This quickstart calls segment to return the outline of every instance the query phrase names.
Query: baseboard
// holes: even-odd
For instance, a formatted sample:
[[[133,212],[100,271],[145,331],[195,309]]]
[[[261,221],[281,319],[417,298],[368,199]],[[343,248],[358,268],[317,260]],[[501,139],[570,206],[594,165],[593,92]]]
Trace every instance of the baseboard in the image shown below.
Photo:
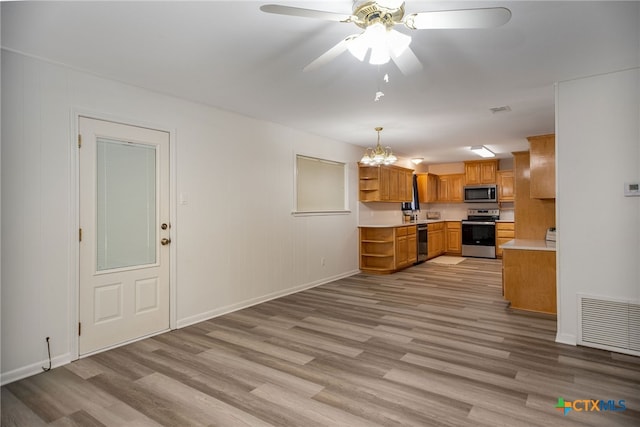
[[[242,309],[274,299],[305,290],[359,273],[359,270],[354,270],[349,272],[308,283],[284,290],[276,292],[230,305],[189,317],[184,319],[178,320],[177,325],[178,329],[203,321]],[[43,372],[42,367],[48,367],[49,361],[45,360],[10,371],[0,374],[0,385],[2,386],[27,377],[38,374]],[[52,368],[58,367],[70,363],[75,360],[71,352],[52,358]]]
[[[1,374],[0,379],[0,385],[3,386],[12,382],[37,374],[43,373],[43,367],[48,367],[49,363],[48,359],[42,361],[7,372]],[[67,353],[62,355],[52,358],[51,365],[52,369],[70,363],[73,359],[72,353]]]
[[[555,342],[574,346],[578,345],[577,344],[577,338],[575,335],[571,334],[563,334],[557,333]]]
[[[177,320],[177,328],[179,329],[226,314],[246,308],[278,298],[308,289],[360,273],[360,270],[355,270],[345,273],[304,284],[269,294],[222,307],[182,319]]]

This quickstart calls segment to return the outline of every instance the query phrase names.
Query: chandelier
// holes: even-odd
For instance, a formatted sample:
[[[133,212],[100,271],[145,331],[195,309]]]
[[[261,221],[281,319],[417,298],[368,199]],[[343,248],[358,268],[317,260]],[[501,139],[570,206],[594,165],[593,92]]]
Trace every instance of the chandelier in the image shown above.
[[[375,149],[371,148],[367,148],[360,162],[363,164],[372,166],[387,165],[392,164],[397,161],[397,157],[393,154],[391,148],[388,146],[384,148],[380,145],[380,132],[384,129],[381,127],[376,127],[375,129],[378,134],[377,140],[377,144]]]

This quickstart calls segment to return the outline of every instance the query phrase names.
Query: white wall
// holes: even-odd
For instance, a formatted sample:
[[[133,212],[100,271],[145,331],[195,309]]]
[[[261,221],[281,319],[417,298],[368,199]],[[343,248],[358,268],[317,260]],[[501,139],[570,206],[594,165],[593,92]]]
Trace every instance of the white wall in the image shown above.
[[[77,288],[77,195],[75,129],[77,112],[92,112],[101,117],[118,118],[133,124],[147,124],[171,131],[175,157],[172,170],[174,213],[172,233],[174,255],[174,289],[176,293],[174,323],[179,327],[259,301],[357,272],[357,162],[363,149],[228,112],[136,88],[2,50],[2,211],[1,370],[3,383],[38,372],[46,359],[45,337],[50,336],[55,365],[65,363],[76,356]],[[349,214],[334,216],[292,216],[295,153],[349,163]],[[187,203],[177,204],[181,194]]]
[[[578,319],[577,306],[577,294],[582,293],[600,297],[607,297],[640,302],[640,197],[623,197],[623,182],[640,181],[640,69],[635,69],[561,82],[556,87],[557,220],[558,238],[558,341],[572,344],[576,344]]]

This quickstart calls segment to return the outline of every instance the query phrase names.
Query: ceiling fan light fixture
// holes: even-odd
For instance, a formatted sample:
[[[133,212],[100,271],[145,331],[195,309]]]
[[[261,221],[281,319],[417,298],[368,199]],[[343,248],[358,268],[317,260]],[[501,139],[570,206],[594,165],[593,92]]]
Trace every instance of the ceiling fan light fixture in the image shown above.
[[[369,47],[364,38],[362,34],[349,42],[348,48],[349,52],[357,59],[362,62],[367,54]]]
[[[391,51],[395,57],[400,56],[409,46],[412,40],[410,36],[402,33],[393,29],[388,32],[388,40]]]
[[[490,150],[484,146],[473,146],[469,149],[473,152],[477,155],[478,155],[484,158],[490,158],[495,157],[495,154]]]
[[[369,63],[373,65],[380,65],[388,63],[390,59],[389,49],[385,46],[372,46],[371,51],[370,60],[369,58]]]
[[[403,6],[404,2],[404,0],[377,0],[377,4],[382,7],[393,10],[398,9]]]

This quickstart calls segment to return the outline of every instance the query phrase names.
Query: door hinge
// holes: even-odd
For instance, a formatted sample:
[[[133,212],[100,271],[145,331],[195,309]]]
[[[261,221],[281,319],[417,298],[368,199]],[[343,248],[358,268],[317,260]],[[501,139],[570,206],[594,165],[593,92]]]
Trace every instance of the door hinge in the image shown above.
[[[78,325],[78,336],[81,336],[81,322],[79,322]]]
[[[82,142],[82,138],[80,134],[78,134],[78,148],[81,148]]]
[[[79,228],[79,240],[81,243],[82,239],[82,228]]]

